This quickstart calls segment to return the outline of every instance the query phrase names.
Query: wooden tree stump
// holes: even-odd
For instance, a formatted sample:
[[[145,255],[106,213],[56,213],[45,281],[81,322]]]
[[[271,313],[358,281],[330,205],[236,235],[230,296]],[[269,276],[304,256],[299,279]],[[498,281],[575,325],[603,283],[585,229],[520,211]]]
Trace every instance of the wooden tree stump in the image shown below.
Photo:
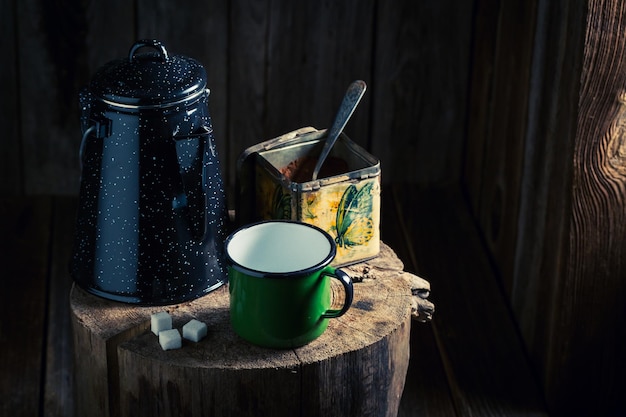
[[[318,416],[396,416],[408,366],[411,316],[416,316],[416,297],[423,306],[428,283],[402,271],[403,265],[391,249],[382,243],[381,253],[376,259],[344,269],[354,277],[354,299],[351,309],[341,318],[331,320],[325,333],[309,344],[296,349],[276,350],[257,347],[238,337],[231,328],[229,320],[229,298],[227,285],[195,301],[168,306],[141,307],[109,301],[89,294],[78,287],[73,287],[70,299],[75,345],[77,405],[77,415],[102,416]],[[156,336],[150,331],[150,314],[166,310],[172,315],[174,327],[179,329],[192,318],[205,322],[209,330],[207,337],[196,343],[184,340],[182,349],[163,351]],[[422,293],[414,296],[416,278]]]

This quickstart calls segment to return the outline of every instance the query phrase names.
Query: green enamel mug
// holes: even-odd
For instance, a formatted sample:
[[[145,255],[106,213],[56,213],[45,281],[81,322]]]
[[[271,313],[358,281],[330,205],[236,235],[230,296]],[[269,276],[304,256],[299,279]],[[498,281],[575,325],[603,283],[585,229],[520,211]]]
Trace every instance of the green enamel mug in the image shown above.
[[[353,298],[353,287],[351,279],[346,273],[329,265],[336,255],[336,244],[330,235],[316,226],[296,221],[280,220],[269,220],[245,226],[232,233],[225,241],[225,250],[228,267],[231,324],[236,333],[244,339],[259,346],[274,348],[293,348],[307,344],[321,335],[327,328],[329,319],[340,317],[349,309]],[[345,294],[342,307],[338,309],[331,309],[332,303],[331,279],[336,279],[342,284]]]

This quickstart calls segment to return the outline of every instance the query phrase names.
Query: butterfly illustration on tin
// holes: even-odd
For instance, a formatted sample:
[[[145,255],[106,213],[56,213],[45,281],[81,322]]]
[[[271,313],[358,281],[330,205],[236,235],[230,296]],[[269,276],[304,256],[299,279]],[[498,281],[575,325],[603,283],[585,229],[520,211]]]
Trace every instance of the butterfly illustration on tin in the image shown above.
[[[338,246],[348,248],[359,245],[363,245],[370,241],[374,234],[374,230],[372,216],[372,203],[371,194],[373,187],[373,182],[368,182],[358,190],[354,184],[350,184],[344,192],[338,205],[336,217],[336,226],[337,236],[335,240]]]

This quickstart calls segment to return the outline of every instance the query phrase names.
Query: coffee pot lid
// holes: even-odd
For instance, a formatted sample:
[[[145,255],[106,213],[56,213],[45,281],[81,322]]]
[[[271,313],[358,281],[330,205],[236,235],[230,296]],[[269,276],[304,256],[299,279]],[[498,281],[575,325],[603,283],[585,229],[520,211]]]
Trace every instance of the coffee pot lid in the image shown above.
[[[206,90],[206,71],[198,61],[188,57],[169,54],[162,42],[152,39],[144,39],[136,42],[130,49],[128,58],[111,61],[98,70],[91,81],[90,86],[91,93],[96,97],[111,105],[129,108],[150,108],[167,107],[194,99]],[[157,51],[138,53],[138,50],[146,46]]]

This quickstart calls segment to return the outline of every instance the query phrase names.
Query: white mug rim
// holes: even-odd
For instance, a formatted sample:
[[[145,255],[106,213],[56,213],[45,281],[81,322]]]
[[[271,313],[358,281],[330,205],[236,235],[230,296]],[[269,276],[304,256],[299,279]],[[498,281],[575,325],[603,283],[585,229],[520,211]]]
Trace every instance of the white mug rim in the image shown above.
[[[304,276],[320,270],[329,265],[336,256],[336,244],[333,238],[325,231],[317,226],[308,223],[291,220],[264,220],[244,225],[233,232],[225,239],[224,248],[225,256],[228,262],[228,266],[236,270],[250,276],[262,278],[287,278],[299,276]],[[237,235],[246,230],[270,223],[287,223],[311,228],[325,237],[329,243],[329,252],[322,260],[312,265],[302,269],[284,272],[274,272],[259,270],[245,266],[233,259],[229,253],[228,246]]]

